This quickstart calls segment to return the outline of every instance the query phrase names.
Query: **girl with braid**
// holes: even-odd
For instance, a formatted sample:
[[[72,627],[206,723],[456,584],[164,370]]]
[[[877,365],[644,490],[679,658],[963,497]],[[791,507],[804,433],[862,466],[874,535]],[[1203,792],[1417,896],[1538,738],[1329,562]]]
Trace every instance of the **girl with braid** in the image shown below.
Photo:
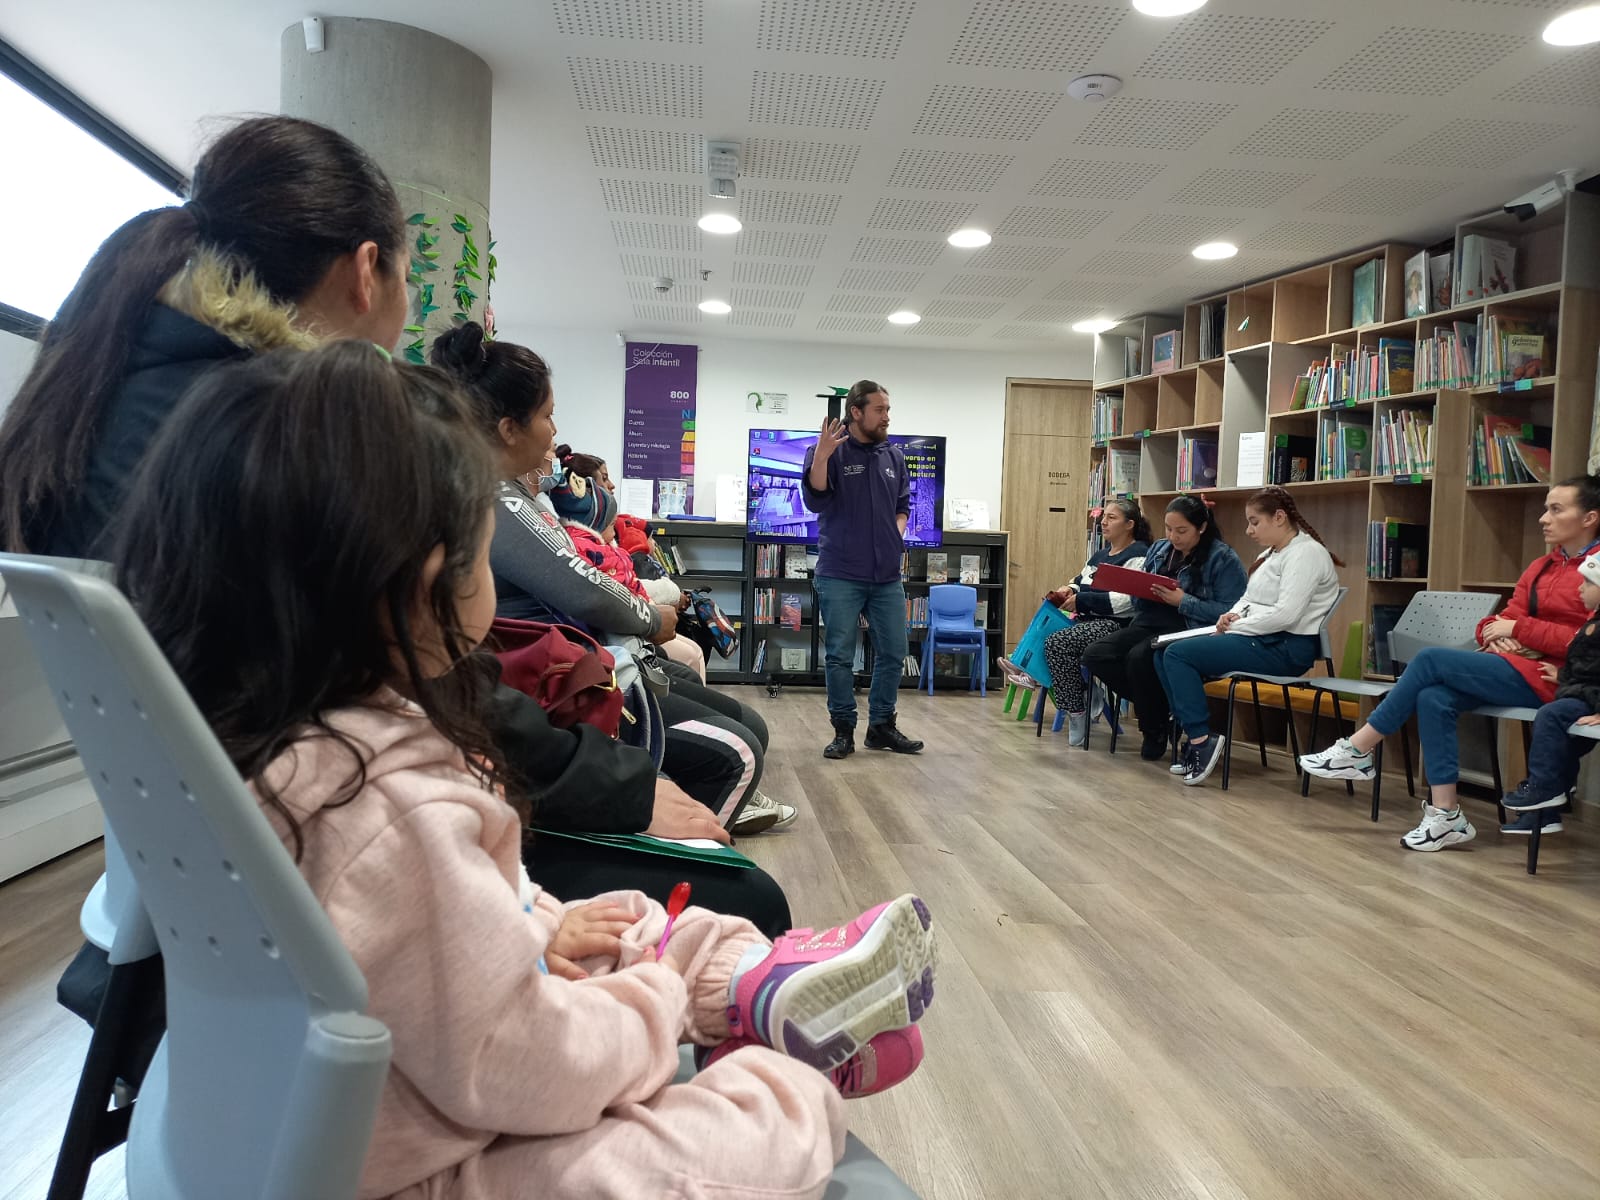
[[[1331,553],[1285,489],[1271,485],[1253,494],[1246,504],[1247,535],[1263,549],[1250,568],[1244,595],[1215,621],[1215,635],[1174,642],[1156,651],[1155,666],[1172,710],[1188,741],[1173,772],[1181,772],[1185,786],[1203,783],[1222,758],[1226,738],[1211,735],[1205,680],[1237,669],[1263,674],[1295,676],[1303,673],[1316,662],[1321,624],[1338,599],[1339,581],[1334,567],[1344,564]]]

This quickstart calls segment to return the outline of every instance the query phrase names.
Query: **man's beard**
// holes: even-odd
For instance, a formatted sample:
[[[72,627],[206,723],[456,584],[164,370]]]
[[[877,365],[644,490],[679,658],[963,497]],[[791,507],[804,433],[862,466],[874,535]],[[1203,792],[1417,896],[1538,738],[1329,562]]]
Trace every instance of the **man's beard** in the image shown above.
[[[859,431],[862,440],[872,444],[879,444],[885,442],[888,437],[888,432],[887,427],[880,426],[876,431],[870,432],[863,430]]]

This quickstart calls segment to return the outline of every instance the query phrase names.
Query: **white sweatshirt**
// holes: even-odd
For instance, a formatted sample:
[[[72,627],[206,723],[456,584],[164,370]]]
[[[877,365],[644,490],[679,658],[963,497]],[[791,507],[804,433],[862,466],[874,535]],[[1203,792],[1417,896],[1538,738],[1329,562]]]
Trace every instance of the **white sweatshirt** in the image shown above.
[[[1320,543],[1305,533],[1298,533],[1282,550],[1262,552],[1243,596],[1230,611],[1241,615],[1228,632],[1249,636],[1279,633],[1316,634],[1336,601],[1340,584],[1329,551]]]

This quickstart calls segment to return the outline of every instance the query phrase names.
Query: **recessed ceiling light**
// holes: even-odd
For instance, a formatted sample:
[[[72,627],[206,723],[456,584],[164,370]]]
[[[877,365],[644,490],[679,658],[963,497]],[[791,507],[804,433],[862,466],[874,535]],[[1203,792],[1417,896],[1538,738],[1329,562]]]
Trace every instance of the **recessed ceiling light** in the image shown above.
[[[698,225],[705,232],[724,235],[735,234],[741,231],[742,223],[735,216],[725,213],[709,213],[699,218]]]
[[[988,245],[993,239],[987,231],[975,228],[965,228],[952,233],[947,239],[950,245],[960,248],[978,248]]]
[[[1186,14],[1204,6],[1207,0],[1133,0],[1133,7],[1142,14],[1158,17],[1168,17]]]
[[[887,320],[894,324],[907,326],[917,324],[921,319],[920,314],[907,310],[900,310],[888,315]]]
[[[1075,332],[1089,334],[1096,334],[1105,332],[1115,327],[1116,322],[1109,319],[1091,319],[1074,323],[1070,328]]]
[[[1217,260],[1230,258],[1238,254],[1238,247],[1232,243],[1224,242],[1210,242],[1195,247],[1192,252],[1195,258],[1205,260]]]
[[[698,305],[700,311],[712,315],[725,315],[731,312],[731,305],[724,301],[715,299],[707,299]]]
[[[1542,34],[1544,42],[1558,46],[1573,46],[1590,44],[1600,40],[1600,5],[1589,5],[1565,13],[1557,17],[1546,26]]]

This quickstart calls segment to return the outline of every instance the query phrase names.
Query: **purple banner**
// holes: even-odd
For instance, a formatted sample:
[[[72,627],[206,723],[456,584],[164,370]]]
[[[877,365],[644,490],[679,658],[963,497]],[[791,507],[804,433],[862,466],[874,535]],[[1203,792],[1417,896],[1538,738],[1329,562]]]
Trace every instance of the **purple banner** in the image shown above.
[[[698,346],[632,342],[626,344],[622,476],[629,479],[652,481],[658,485],[655,494],[659,515],[693,511],[697,369]],[[662,480],[685,481],[682,503],[675,494],[670,505],[663,504]],[[666,489],[669,496],[678,489]]]

